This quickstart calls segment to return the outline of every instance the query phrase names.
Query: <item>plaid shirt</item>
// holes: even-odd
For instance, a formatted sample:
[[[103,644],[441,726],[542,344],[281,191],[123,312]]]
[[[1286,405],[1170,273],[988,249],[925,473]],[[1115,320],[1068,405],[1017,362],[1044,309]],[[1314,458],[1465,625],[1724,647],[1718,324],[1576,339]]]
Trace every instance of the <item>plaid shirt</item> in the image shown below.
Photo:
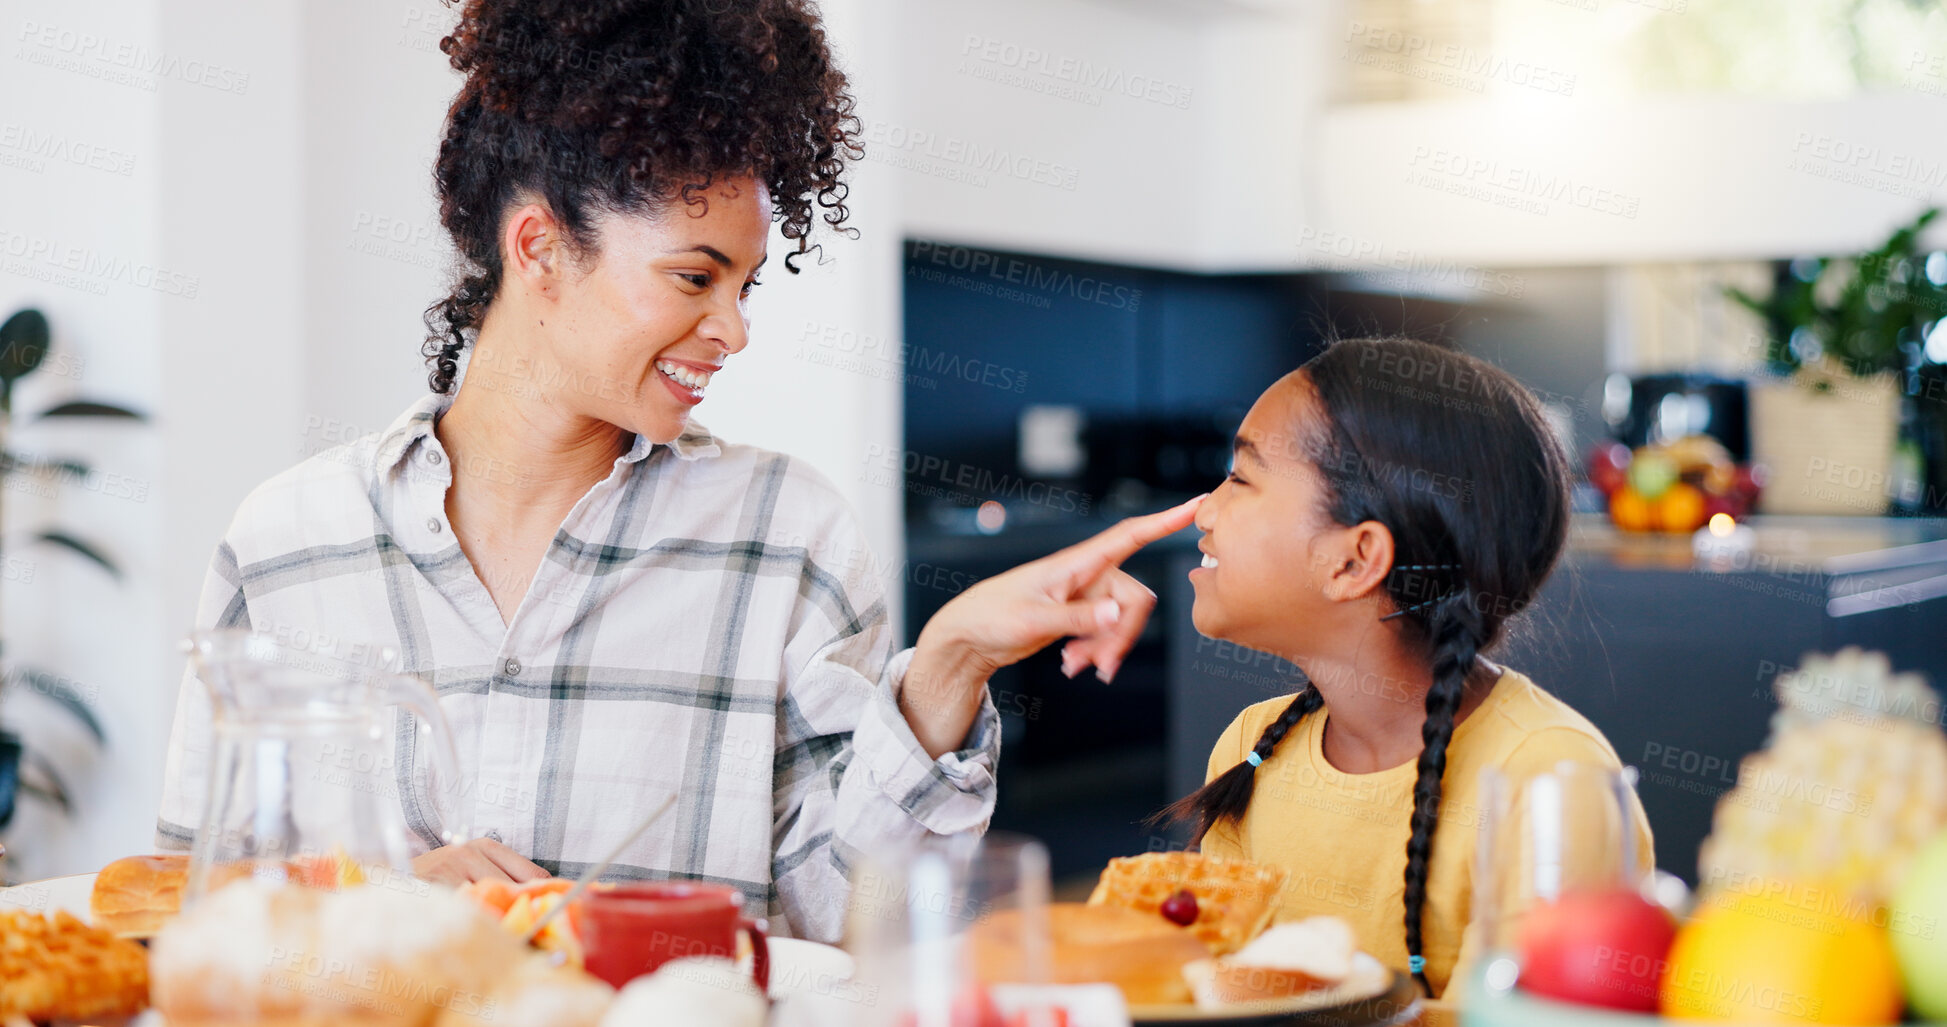
[[[561,524],[522,602],[507,624],[454,538],[443,507],[452,469],[432,427],[451,399],[429,394],[382,433],[317,454],[247,496],[213,560],[198,611],[197,626],[246,626],[299,641],[349,640],[397,647],[400,670],[432,681],[459,747],[475,834],[498,839],[556,875],[573,876],[608,852],[667,793],[678,793],[677,805],[619,858],[607,877],[698,880],[736,885],[777,931],[832,942],[842,933],[850,867],[860,851],[883,850],[929,834],[982,833],[993,811],[1000,727],[989,699],[962,751],[928,759],[896,705],[910,650],[888,660],[891,633],[875,564],[847,506],[826,479],[789,456],[719,441],[695,423],[669,446],[637,440]],[[157,844],[172,850],[190,846],[207,789],[210,703],[202,685],[185,672],[169,747]],[[437,844],[439,817],[425,793],[427,753],[414,754],[414,721],[401,711],[390,732],[399,801],[417,853]]]

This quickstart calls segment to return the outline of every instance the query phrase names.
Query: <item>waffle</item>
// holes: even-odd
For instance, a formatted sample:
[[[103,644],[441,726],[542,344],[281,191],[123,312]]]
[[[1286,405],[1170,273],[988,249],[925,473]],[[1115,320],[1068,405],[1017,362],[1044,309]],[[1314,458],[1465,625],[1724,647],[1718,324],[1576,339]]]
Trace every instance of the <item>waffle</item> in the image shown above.
[[[88,1020],[133,1015],[146,1006],[148,993],[147,954],[140,945],[87,925],[62,910],[49,919],[35,912],[0,911],[0,1018],[17,1017],[32,1021],[61,1020]]]
[[[1240,949],[1268,926],[1277,910],[1280,893],[1289,875],[1287,869],[1240,860],[1225,860],[1190,852],[1160,852],[1111,859],[1088,902],[1093,905],[1113,904],[1160,916],[1160,905],[1179,889],[1188,889],[1198,902],[1198,916],[1188,929],[1217,956],[1227,955]]]

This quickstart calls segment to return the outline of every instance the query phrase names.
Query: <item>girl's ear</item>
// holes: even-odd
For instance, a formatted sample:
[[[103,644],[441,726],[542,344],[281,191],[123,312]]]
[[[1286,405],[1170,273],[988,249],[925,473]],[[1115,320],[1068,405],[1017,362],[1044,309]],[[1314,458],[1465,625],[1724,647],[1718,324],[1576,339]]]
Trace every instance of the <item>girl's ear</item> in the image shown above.
[[[1325,546],[1320,547],[1319,553],[1331,561],[1326,568],[1324,594],[1335,601],[1355,601],[1383,592],[1395,558],[1394,540],[1389,528],[1377,521],[1368,520],[1352,526],[1339,529]]]

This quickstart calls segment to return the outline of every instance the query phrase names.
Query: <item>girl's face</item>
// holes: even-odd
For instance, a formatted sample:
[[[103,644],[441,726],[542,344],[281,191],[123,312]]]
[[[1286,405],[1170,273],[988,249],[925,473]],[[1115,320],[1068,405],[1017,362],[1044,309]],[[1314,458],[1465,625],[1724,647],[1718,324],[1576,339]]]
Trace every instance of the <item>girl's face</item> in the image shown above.
[[[1201,506],[1194,523],[1205,534],[1198,546],[1205,555],[1202,567],[1189,574],[1196,596],[1192,616],[1200,633],[1299,662],[1311,651],[1310,640],[1329,630],[1341,602],[1334,599],[1333,571],[1340,568],[1346,532],[1325,513],[1325,484],[1307,455],[1308,431],[1324,422],[1313,390],[1301,371],[1292,373],[1268,389],[1251,408],[1234,439],[1231,474]]]
[[[571,266],[551,282],[557,292],[536,316],[543,349],[531,374],[556,376],[535,391],[576,414],[611,424],[660,443],[676,439],[729,356],[748,344],[747,301],[764,259],[772,222],[770,196],[761,182],[749,176],[721,181],[702,194],[708,206],[672,202],[655,214],[599,215],[595,221],[598,255],[590,266]]]

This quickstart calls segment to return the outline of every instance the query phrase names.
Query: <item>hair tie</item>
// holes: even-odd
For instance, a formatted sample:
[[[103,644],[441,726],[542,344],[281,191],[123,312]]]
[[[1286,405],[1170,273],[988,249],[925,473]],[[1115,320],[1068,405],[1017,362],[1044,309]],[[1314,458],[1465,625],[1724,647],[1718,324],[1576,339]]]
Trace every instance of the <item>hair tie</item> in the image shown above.
[[[1255,769],[1262,764],[1263,758],[1254,749],[1246,753],[1245,761]]]
[[[1455,563],[1444,563],[1442,564],[1396,565],[1392,569],[1396,571],[1405,570],[1458,570],[1462,565]]]
[[[1409,958],[1409,969],[1411,973],[1417,975],[1423,973],[1425,968],[1425,958],[1421,955],[1411,955]]]

